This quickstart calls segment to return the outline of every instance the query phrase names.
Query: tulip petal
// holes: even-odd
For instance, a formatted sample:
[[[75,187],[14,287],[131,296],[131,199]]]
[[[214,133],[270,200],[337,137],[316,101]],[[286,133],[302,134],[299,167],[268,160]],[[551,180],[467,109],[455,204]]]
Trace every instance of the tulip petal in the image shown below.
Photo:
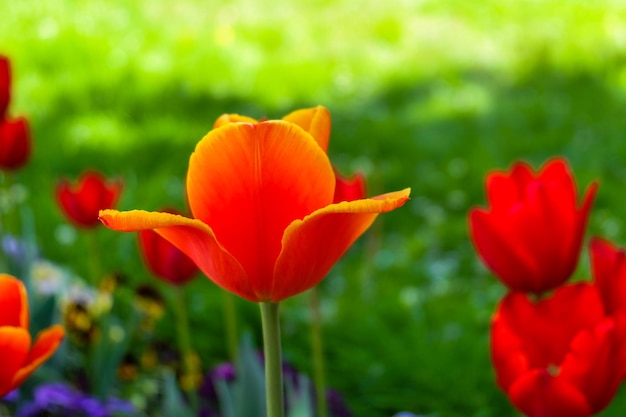
[[[20,385],[40,366],[55,353],[58,347],[64,338],[65,332],[62,326],[58,325],[54,325],[47,329],[40,332],[38,335],[34,344],[30,350],[22,368],[18,371],[13,380],[13,387],[16,387]]]
[[[365,176],[360,172],[355,174],[351,177],[345,177],[336,171],[335,173],[336,179],[335,192],[333,200],[333,203],[338,203],[344,201],[352,201],[366,198],[366,185]]]
[[[623,335],[618,333],[615,321],[611,318],[608,318],[594,327],[581,330],[571,343],[570,351],[563,362],[560,376],[566,379],[584,393],[594,413],[599,412],[607,406],[616,393],[620,384],[622,373],[614,370],[623,368],[620,362],[623,345],[615,342]]]
[[[4,119],[6,115],[9,106],[11,95],[11,77],[10,64],[8,58],[0,55],[0,119]]]
[[[517,235],[510,233],[511,227],[510,218],[497,216],[481,209],[472,209],[469,216],[472,239],[479,255],[491,271],[508,287],[514,290],[535,292],[534,280],[529,280],[529,277],[536,277],[539,272],[538,265],[526,247],[522,245],[515,239]]]
[[[538,179],[544,182],[557,184],[564,189],[572,192],[569,197],[575,201],[576,196],[575,194],[576,186],[573,178],[574,178],[568,163],[562,158],[553,158],[545,163],[539,173]]]
[[[28,329],[29,321],[29,313],[27,301],[27,295],[25,287],[21,281],[7,274],[0,274],[0,307],[0,326],[7,326],[18,327]]]
[[[4,119],[0,119],[0,169],[4,170],[13,171],[18,170],[27,162],[31,152],[31,142],[29,125],[27,120],[23,118],[18,118],[14,120]]]
[[[230,123],[241,123],[239,122],[256,124],[258,121],[250,117],[237,114],[222,114],[215,122],[213,128],[215,129]]]
[[[108,181],[103,175],[96,171],[88,170],[81,175],[76,184],[71,184],[68,180],[63,180],[58,184],[56,192],[57,199],[63,210],[67,218],[77,226],[90,228],[99,225],[98,218],[98,214],[99,210],[110,209],[115,205],[123,188],[123,182],[119,180]]]
[[[536,369],[520,377],[511,387],[509,394],[512,403],[525,415],[529,417],[589,417],[592,413],[590,406],[584,396],[577,389],[562,378],[556,377],[544,370]]]
[[[2,366],[0,366],[0,398],[16,386],[13,383],[15,376],[22,367],[28,356],[31,341],[31,337],[26,329],[18,327],[0,327],[0,358],[2,358]]]
[[[331,127],[331,120],[330,113],[324,106],[318,106],[314,108],[304,109],[295,111],[283,117],[283,120],[296,124],[312,135],[323,150],[327,152],[329,144]]]
[[[120,212],[113,210],[102,210],[100,214],[100,219],[105,226],[113,230],[129,232],[152,229],[162,236],[192,259],[205,275],[219,286],[244,298],[253,301],[259,301],[249,283],[247,275],[239,263],[216,239],[213,230],[201,221],[169,213],[156,213],[137,210],[125,212]]]
[[[237,259],[248,275],[254,292],[266,296],[270,290],[275,262],[281,249],[281,241],[284,231],[292,221],[303,218],[314,211],[331,203],[334,194],[335,178],[329,159],[312,137],[295,124],[279,121],[272,121],[256,124],[234,123],[211,131],[200,141],[190,159],[187,181],[188,197],[193,216],[210,226],[221,245]]]
[[[525,187],[533,180],[532,168],[526,162],[519,162],[513,165],[510,173],[500,171],[496,171],[487,175],[486,182],[486,192],[488,201],[492,211],[496,213],[506,213],[517,204],[523,201]]]
[[[623,249],[619,249],[609,241],[598,238],[593,238],[589,244],[589,248],[592,270],[593,280],[601,295],[607,314],[613,314],[618,310],[626,308],[626,253]]]
[[[511,292],[505,296],[498,307],[497,313],[498,317],[523,343],[524,351],[528,357],[530,367],[539,368],[546,368],[552,364],[557,365],[561,364],[569,350],[571,342],[578,332],[582,329],[593,326],[602,321],[604,317],[603,307],[597,289],[588,283],[578,283],[559,287],[552,296],[535,302],[530,300],[527,294],[520,292]]]
[[[333,204],[316,211],[302,220],[296,220],[286,229],[282,243],[283,248],[276,263],[273,286],[271,292],[272,302],[277,302],[313,287],[323,279],[335,263],[360,235],[364,233],[380,213],[391,211],[403,205],[409,198],[410,188],[401,191],[385,194],[369,199]]]
[[[148,268],[155,276],[168,282],[174,285],[182,285],[190,281],[198,273],[198,269],[195,263],[185,254],[157,233],[152,230],[141,230],[138,234],[139,243],[144,260]]]
[[[506,318],[501,315],[500,306],[494,315],[492,322],[490,336],[490,344],[491,356],[494,368],[496,371],[496,380],[498,385],[503,391],[508,392],[510,386],[523,374],[529,370],[528,356],[524,349],[523,342],[517,334],[508,324]]]

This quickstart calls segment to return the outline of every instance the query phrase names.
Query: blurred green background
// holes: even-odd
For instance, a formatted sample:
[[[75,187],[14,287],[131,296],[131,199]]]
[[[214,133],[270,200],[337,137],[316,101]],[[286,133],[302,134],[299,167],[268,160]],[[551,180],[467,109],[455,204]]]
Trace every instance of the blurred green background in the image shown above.
[[[88,166],[124,179],[126,186],[118,208],[155,210],[167,205],[184,208],[183,180],[191,150],[222,112],[277,118],[297,108],[324,104],[333,114],[330,158],[346,174],[359,170],[368,176],[370,194],[412,187],[412,200],[401,209],[380,217],[376,225],[334,269],[322,286],[328,375],[329,384],[343,393],[357,417],[384,417],[403,410],[443,417],[497,417],[517,415],[495,386],[488,351],[489,318],[504,288],[480,265],[467,236],[466,215],[470,207],[484,204],[483,179],[488,171],[525,158],[537,167],[552,155],[564,155],[571,161],[581,190],[595,178],[601,183],[589,230],[624,245],[626,129],[626,3],[620,1],[454,0],[390,0],[386,1],[310,0],[282,4],[268,0],[202,1],[23,0],[1,5],[0,52],[11,57],[14,76],[13,115],[28,115],[34,134],[34,155],[16,179],[29,191],[23,216],[34,219],[37,238],[45,257],[86,274],[85,237],[66,223],[53,199],[55,184],[61,176],[74,178]],[[219,289],[202,277],[192,284],[190,306],[196,344],[207,367],[225,358]],[[131,286],[151,280],[138,257],[135,237],[102,229],[97,232],[108,270],[124,272]],[[310,373],[307,297],[295,297],[283,308],[283,345],[286,358]],[[241,300],[238,304],[242,325],[258,331],[257,307]],[[626,397],[624,390],[602,416],[622,416]],[[586,254],[576,276],[588,276]],[[161,330],[166,335],[175,333],[166,319]]]

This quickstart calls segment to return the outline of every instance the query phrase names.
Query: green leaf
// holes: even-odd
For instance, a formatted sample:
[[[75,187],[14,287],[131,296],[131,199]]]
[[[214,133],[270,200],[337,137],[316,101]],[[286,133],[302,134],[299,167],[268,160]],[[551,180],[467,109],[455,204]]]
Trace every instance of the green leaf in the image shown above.
[[[163,370],[164,390],[163,400],[161,409],[162,415],[167,417],[171,416],[182,417],[195,417],[193,412],[185,402],[181,393],[174,374],[172,370],[168,369]]]

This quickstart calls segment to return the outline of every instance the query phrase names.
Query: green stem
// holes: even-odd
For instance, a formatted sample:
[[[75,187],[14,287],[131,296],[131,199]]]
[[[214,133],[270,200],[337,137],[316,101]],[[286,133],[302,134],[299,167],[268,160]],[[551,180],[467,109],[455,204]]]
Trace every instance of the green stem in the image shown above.
[[[191,405],[195,412],[198,408],[198,398],[195,383],[190,383],[189,378],[194,378],[197,373],[196,365],[194,362],[194,353],[191,341],[184,290],[183,286],[175,287],[175,303],[176,325],[178,344],[180,355],[182,380],[188,382],[182,384],[182,389],[188,393]]]
[[[262,322],[264,345],[267,412],[267,417],[283,417],[284,413],[283,406],[282,358],[281,353],[279,319],[279,303],[261,302],[260,305]]]
[[[311,329],[311,345],[313,360],[313,377],[314,381],[317,410],[317,417],[327,417],[328,413],[326,397],[325,367],[324,362],[322,329],[319,290],[317,286],[310,290]]]
[[[2,228],[3,234],[11,234],[15,236],[20,236],[20,222],[17,203],[13,197],[13,188],[15,181],[13,174],[9,172],[5,172],[3,175],[3,192],[6,199],[5,203],[5,207],[0,207],[0,210],[3,211],[3,221]]]
[[[235,296],[231,293],[227,291],[222,291],[223,297],[224,321],[228,353],[232,362],[236,361],[237,357],[238,334],[237,323],[237,314],[235,302]]]
[[[90,276],[87,281],[91,285],[95,287],[99,285],[102,272],[102,266],[101,262],[99,244],[96,230],[90,230],[85,233],[87,236],[89,248]]]

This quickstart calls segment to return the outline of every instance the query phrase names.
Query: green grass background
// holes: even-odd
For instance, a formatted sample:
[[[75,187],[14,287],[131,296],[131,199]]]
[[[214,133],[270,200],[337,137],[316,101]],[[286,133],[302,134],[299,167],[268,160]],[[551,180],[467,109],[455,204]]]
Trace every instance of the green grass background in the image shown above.
[[[537,167],[552,155],[564,155],[572,164],[581,189],[596,178],[601,184],[588,232],[626,243],[624,224],[626,65],[626,4],[620,1],[452,0],[324,1],[320,0],[280,3],[267,0],[203,1],[113,1],[29,0],[6,2],[0,7],[0,52],[12,59],[15,83],[11,114],[28,116],[32,124],[35,150],[30,163],[16,177],[29,193],[23,215],[34,219],[38,241],[45,256],[86,275],[85,237],[66,224],[54,201],[53,190],[60,176],[75,177],[89,166],[126,181],[119,209],[184,207],[183,181],[190,152],[220,114],[227,112],[277,118],[297,108],[323,104],[333,112],[330,158],[345,174],[359,169],[367,174],[371,194],[412,187],[412,199],[401,209],[380,217],[376,225],[335,268],[322,286],[329,384],[343,392],[356,417],[383,417],[404,410],[443,417],[497,417],[517,415],[494,385],[488,353],[488,327],[491,312],[504,289],[479,263],[468,239],[466,216],[469,207],[484,204],[483,179],[487,172],[525,158]],[[219,289],[202,277],[191,285],[189,303],[196,344],[207,367],[225,357]],[[283,311],[283,344],[286,357],[310,373],[307,300],[301,296],[286,302]],[[98,230],[106,268],[127,274],[131,286],[151,280],[139,259],[134,236]],[[255,305],[238,302],[243,327],[259,329]],[[626,405],[626,392],[622,392],[603,416],[623,416]],[[175,334],[168,315],[161,326],[164,335]],[[589,276],[585,257],[576,276]]]

